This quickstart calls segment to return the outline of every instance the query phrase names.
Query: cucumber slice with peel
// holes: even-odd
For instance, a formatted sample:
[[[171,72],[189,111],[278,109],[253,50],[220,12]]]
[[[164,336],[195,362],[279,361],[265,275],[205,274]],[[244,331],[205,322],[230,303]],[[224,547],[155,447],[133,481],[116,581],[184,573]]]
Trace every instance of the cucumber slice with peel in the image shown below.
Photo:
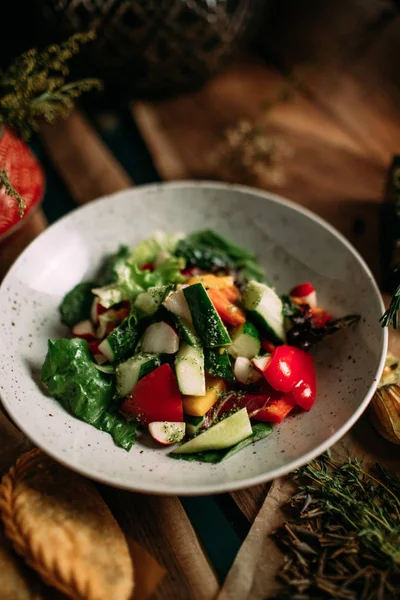
[[[274,343],[281,344],[285,342],[286,337],[284,324],[283,305],[281,299],[271,287],[253,280],[248,283],[243,293],[242,299],[242,303],[249,316],[264,334],[268,336]]]
[[[116,395],[121,398],[123,398],[130,394],[137,382],[148,373],[158,367],[161,363],[160,357],[157,354],[145,353],[134,356],[117,366],[116,371]]]
[[[134,306],[144,313],[147,316],[151,316],[155,314],[170,291],[172,286],[156,286],[152,287],[149,287],[146,291],[139,294],[135,299]]]
[[[204,347],[209,347],[209,348],[228,345],[231,343],[231,339],[218,313],[212,303],[203,284],[197,283],[183,288],[183,292],[190,310],[195,330],[202,342]]]
[[[187,454],[200,452],[208,450],[227,448],[231,447],[252,435],[252,427],[247,413],[247,409],[243,408],[237,412],[218,423],[174,450],[172,453]]]
[[[192,396],[204,396],[206,392],[204,364],[204,356],[203,349],[198,347],[194,347],[187,344],[183,343],[175,359],[175,369],[179,387],[182,394]]]
[[[98,348],[101,353],[108,358],[109,362],[119,362],[123,361],[133,354],[138,335],[136,328],[130,326],[129,319],[127,317],[119,326],[115,328],[105,340],[100,344]]]
[[[229,381],[235,381],[235,379],[232,368],[228,352],[224,346],[219,348],[207,348],[204,350],[205,360],[205,370],[207,373],[216,377],[220,377]]]
[[[232,343],[228,348],[228,353],[234,358],[241,356],[250,359],[259,354],[261,347],[260,337],[257,328],[250,321],[246,321],[243,325],[235,329],[231,335],[232,339]]]

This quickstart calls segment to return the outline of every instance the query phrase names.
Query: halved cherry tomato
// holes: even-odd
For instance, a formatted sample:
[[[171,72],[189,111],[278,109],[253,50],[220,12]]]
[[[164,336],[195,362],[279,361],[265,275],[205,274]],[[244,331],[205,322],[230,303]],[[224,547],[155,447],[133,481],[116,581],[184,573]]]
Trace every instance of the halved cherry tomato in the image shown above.
[[[210,299],[219,315],[224,322],[235,326],[239,326],[245,323],[246,319],[245,313],[238,307],[228,300],[221,290],[211,289],[207,291]]]
[[[309,410],[312,406],[315,400],[316,394],[316,379],[314,365],[312,355],[298,348],[286,345],[282,345],[277,347],[272,353],[271,358],[263,372],[264,376],[269,384],[275,389],[284,392],[291,392],[296,403],[304,409]]]
[[[175,374],[169,364],[164,364],[159,367],[140,379],[133,389],[130,395],[126,398],[121,407],[121,411],[126,414],[135,417],[140,423],[148,423],[158,421],[183,422],[183,416],[182,399]]]

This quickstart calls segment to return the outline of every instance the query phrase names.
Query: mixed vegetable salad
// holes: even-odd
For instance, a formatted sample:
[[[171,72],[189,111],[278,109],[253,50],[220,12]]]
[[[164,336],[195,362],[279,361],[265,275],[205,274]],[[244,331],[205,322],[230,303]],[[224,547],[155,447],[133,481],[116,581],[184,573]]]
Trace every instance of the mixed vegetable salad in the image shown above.
[[[313,359],[309,349],[324,337],[356,322],[360,317],[353,315],[338,320],[318,305],[316,292],[311,283],[297,285],[285,296],[278,296],[253,253],[236,245],[209,229],[185,236],[160,233],[132,248],[123,246],[106,260],[96,281],[78,283],[64,298],[60,307],[61,321],[71,329],[72,339],[48,340],[48,351],[42,370],[42,380],[49,392],[72,414],[99,429],[111,434],[116,444],[127,450],[132,447],[138,431],[148,431],[158,444],[169,445],[184,442],[169,453],[173,458],[216,463],[225,460],[246,446],[269,435],[272,430],[271,424],[280,422],[295,411],[311,409],[316,397],[316,380]]]

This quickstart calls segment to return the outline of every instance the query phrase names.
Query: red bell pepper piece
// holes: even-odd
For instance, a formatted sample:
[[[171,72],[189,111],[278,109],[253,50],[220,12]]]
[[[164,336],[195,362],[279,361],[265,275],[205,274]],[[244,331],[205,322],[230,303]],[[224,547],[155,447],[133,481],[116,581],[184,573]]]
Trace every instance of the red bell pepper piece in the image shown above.
[[[234,303],[239,301],[241,295],[239,290],[234,284],[233,286],[229,286],[220,289],[221,293],[231,302]]]
[[[267,404],[267,406],[258,412],[253,416],[254,419],[259,421],[266,422],[281,423],[292,410],[296,406],[296,402],[292,394],[289,393],[281,398],[272,401]]]
[[[294,398],[297,404],[306,410],[309,410],[315,401],[316,393],[316,381],[314,365],[312,355],[295,347],[284,345],[276,347],[263,373],[268,383],[275,389],[284,392],[292,392]]]
[[[236,393],[234,392],[225,399],[218,403],[214,408],[214,419],[218,419],[226,413],[246,407],[249,417],[257,419],[258,412],[262,410],[272,401],[278,400],[282,397],[282,393],[272,389],[265,381],[260,390],[256,392]]]
[[[137,383],[129,396],[126,398],[121,407],[121,411],[126,414],[137,419],[140,423],[147,423],[158,421],[183,422],[183,415],[182,400],[175,375],[171,368],[168,364],[164,364],[142,378]]]
[[[230,301],[228,299],[222,292],[222,290],[214,289],[209,289],[207,292],[210,299],[219,315],[224,322],[236,326],[244,325],[246,319],[245,313],[238,307]]]

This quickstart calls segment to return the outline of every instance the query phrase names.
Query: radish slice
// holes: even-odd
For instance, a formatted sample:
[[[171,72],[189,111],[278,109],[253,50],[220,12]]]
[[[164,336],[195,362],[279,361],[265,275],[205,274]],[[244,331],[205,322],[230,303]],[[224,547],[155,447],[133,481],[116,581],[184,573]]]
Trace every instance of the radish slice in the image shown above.
[[[314,288],[311,283],[307,282],[294,287],[290,292],[290,297],[295,299],[297,301],[302,304],[308,304],[311,308],[315,308],[317,305],[317,297],[316,292]]]
[[[235,362],[234,369],[234,374],[237,380],[244,385],[248,385],[254,383],[258,381],[262,378],[262,374],[257,371],[252,365],[251,361],[244,357],[238,357]]]
[[[80,322],[79,322],[73,327],[72,332],[74,336],[88,340],[92,340],[96,339],[94,330],[92,322],[89,320],[85,320]]]
[[[99,316],[107,310],[107,309],[103,307],[100,303],[98,298],[96,297],[95,297],[92,304],[91,310],[91,314],[90,314],[92,322],[96,325],[99,323]]]
[[[189,325],[193,326],[191,313],[185,297],[183,291],[183,286],[182,288],[168,295],[168,296],[163,303],[166,308],[171,312],[183,320]]]
[[[149,431],[154,440],[163,445],[171,445],[180,442],[184,438],[186,430],[186,423],[182,422],[176,422],[160,421],[158,422],[153,422],[149,424]]]
[[[179,337],[172,327],[167,322],[159,322],[151,325],[147,328],[144,334],[141,347],[141,352],[149,352],[159,354],[173,354],[177,352],[179,348]]]
[[[109,361],[108,360],[103,354],[95,354],[94,357],[94,359],[98,365],[102,365]]]
[[[268,356],[256,357],[252,359],[252,363],[255,368],[261,373],[263,373],[270,361],[271,357],[269,354]]]

